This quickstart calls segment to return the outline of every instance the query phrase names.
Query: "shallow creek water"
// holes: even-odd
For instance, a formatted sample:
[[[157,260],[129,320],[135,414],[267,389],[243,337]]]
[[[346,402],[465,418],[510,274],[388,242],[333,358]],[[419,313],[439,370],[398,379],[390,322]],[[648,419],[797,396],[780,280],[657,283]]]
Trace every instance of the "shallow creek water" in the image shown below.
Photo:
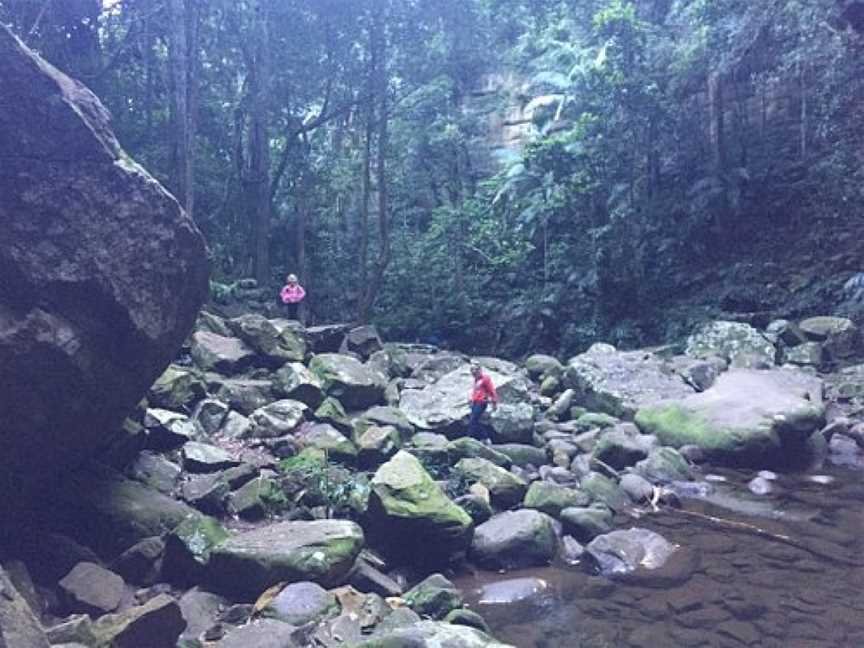
[[[794,648],[839,647],[864,647],[864,471],[832,466],[816,473],[834,481],[815,483],[809,474],[779,475],[771,494],[756,497],[747,490],[746,482],[756,474],[737,471],[716,472],[728,481],[712,484],[715,492],[706,499],[683,499],[683,509],[759,527],[764,531],[789,537],[792,544],[779,542],[762,535],[671,511],[647,514],[622,526],[641,526],[656,531],[681,547],[676,581],[662,577],[631,582],[613,581],[590,574],[584,566],[553,566],[503,574],[480,572],[460,575],[455,581],[465,594],[469,605],[484,616],[498,639],[522,648],[749,646]],[[494,604],[481,602],[480,589],[491,582],[522,577],[542,578],[545,590],[518,603]]]

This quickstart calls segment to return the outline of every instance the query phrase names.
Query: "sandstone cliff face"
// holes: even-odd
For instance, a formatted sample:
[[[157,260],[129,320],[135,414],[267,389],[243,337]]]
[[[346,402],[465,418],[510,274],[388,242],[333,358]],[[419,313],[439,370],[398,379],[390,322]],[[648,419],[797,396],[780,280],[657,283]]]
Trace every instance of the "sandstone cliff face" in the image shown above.
[[[6,502],[28,493],[89,456],[107,434],[117,426],[171,359],[192,325],[207,290],[208,267],[204,240],[173,197],[156,181],[124,154],[110,129],[108,113],[90,91],[46,63],[0,25],[0,197],[0,485]]]

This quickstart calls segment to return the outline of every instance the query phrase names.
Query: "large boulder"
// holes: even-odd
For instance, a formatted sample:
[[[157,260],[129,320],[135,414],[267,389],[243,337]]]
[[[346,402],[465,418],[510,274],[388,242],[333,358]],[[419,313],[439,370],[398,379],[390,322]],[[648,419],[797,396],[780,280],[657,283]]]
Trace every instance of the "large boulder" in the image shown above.
[[[470,373],[468,364],[460,358],[458,368],[447,373],[422,389],[407,389],[402,391],[399,406],[412,425],[422,430],[431,431],[453,436],[465,430],[470,413],[468,400],[473,384],[473,378]],[[486,372],[490,377],[503,403],[514,404],[526,401],[528,397],[527,379],[517,373],[502,373],[487,368]]]
[[[317,521],[289,521],[271,525],[231,537],[213,550],[208,567],[209,573],[214,585],[224,592],[241,598],[252,599],[276,583],[284,582],[312,581],[328,586],[336,585],[348,574],[364,544],[363,531],[356,523],[344,520],[321,520]]]
[[[858,328],[851,320],[841,317],[821,316],[806,319],[800,322],[799,327],[808,339],[821,343],[822,348],[834,359],[845,358],[855,355],[859,348],[860,341]]]
[[[314,356],[308,367],[321,381],[323,388],[327,395],[336,398],[349,410],[359,410],[383,403],[387,381],[384,375],[365,365],[355,358],[346,355],[327,353]]]
[[[249,368],[254,362],[256,358],[256,353],[240,339],[233,337],[227,337],[205,331],[198,331],[193,334],[192,339],[191,355],[198,367],[205,371],[214,371],[222,374],[229,375],[240,373]]]
[[[647,406],[638,411],[636,422],[643,431],[656,435],[661,444],[677,448],[688,445],[701,447],[711,461],[730,464],[761,466],[801,459],[810,436],[824,425],[825,417],[821,381],[798,370],[780,369],[765,371],[746,369],[733,369],[719,377],[715,385],[704,392]]]
[[[769,367],[774,365],[776,356],[776,347],[759,331],[745,323],[722,321],[716,321],[704,325],[698,329],[688,338],[685,351],[687,355],[696,358],[722,357],[735,367],[755,367],[761,364]]]
[[[0,415],[0,445],[4,486],[16,496],[3,498],[3,507],[25,502],[25,496],[86,459],[123,420],[177,352],[208,292],[208,266],[203,238],[174,198],[123,152],[109,127],[109,114],[91,92],[35,55],[4,27],[0,26],[0,74],[4,88],[0,106],[0,266],[0,377],[3,406]]]
[[[56,504],[50,511],[57,522],[73,530],[81,541],[105,554],[115,555],[144,539],[166,533],[175,527],[189,515],[200,516],[194,509],[136,481],[130,480],[110,469],[99,465],[92,464],[64,483],[64,487],[58,491]]]
[[[271,366],[281,366],[288,362],[302,362],[306,353],[306,343],[299,335],[295,335],[290,328],[279,328],[266,318],[259,314],[248,313],[227,322],[232,331],[240,338]]]
[[[25,600],[15,588],[4,570],[0,566],[0,648],[49,648],[49,642],[33,612]]]
[[[695,391],[677,375],[670,373],[659,357],[643,351],[620,352],[610,345],[597,343],[593,345],[588,351],[569,360],[565,375],[565,384],[576,391],[574,402],[593,411],[602,412],[623,418],[632,418],[640,407],[668,398],[683,397]]]
[[[472,519],[463,509],[451,501],[423,467],[417,458],[405,451],[400,451],[389,461],[381,466],[373,477],[369,509],[370,527],[380,534],[380,541],[393,555],[418,561],[436,562],[446,559],[452,554],[467,547],[471,539]]]

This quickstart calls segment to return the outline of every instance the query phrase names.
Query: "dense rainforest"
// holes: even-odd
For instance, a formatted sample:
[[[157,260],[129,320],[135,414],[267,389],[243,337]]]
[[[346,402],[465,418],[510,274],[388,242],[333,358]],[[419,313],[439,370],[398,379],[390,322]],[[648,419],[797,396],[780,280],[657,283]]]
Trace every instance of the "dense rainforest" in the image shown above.
[[[171,189],[207,236],[212,259],[214,299],[227,299],[239,279],[253,277],[274,300],[286,272],[296,272],[308,289],[307,321],[373,321],[391,339],[435,340],[468,350],[518,355],[533,349],[572,354],[599,337],[624,346],[660,342],[685,332],[695,319],[722,311],[731,318],[757,319],[767,313],[801,315],[812,305],[835,307],[841,284],[859,269],[854,253],[864,201],[864,37],[864,4],[845,0],[103,0],[0,0],[0,19],[48,60],[90,87],[109,108],[122,146]]]

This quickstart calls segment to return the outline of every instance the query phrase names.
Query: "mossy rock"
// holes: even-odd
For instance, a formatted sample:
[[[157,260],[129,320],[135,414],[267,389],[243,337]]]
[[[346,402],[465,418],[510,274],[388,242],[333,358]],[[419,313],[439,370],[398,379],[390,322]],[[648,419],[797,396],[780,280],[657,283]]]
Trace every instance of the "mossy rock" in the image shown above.
[[[590,501],[590,496],[581,491],[549,482],[536,481],[530,485],[523,501],[523,508],[539,510],[553,517],[558,517],[563,509],[576,506],[587,506]]]
[[[398,558],[411,558],[417,561],[438,562],[467,547],[473,530],[472,519],[465,511],[450,500],[425,469],[417,458],[403,450],[379,468],[372,480],[369,513],[369,526],[389,552]],[[423,538],[422,548],[419,553],[416,543],[417,538]]]

